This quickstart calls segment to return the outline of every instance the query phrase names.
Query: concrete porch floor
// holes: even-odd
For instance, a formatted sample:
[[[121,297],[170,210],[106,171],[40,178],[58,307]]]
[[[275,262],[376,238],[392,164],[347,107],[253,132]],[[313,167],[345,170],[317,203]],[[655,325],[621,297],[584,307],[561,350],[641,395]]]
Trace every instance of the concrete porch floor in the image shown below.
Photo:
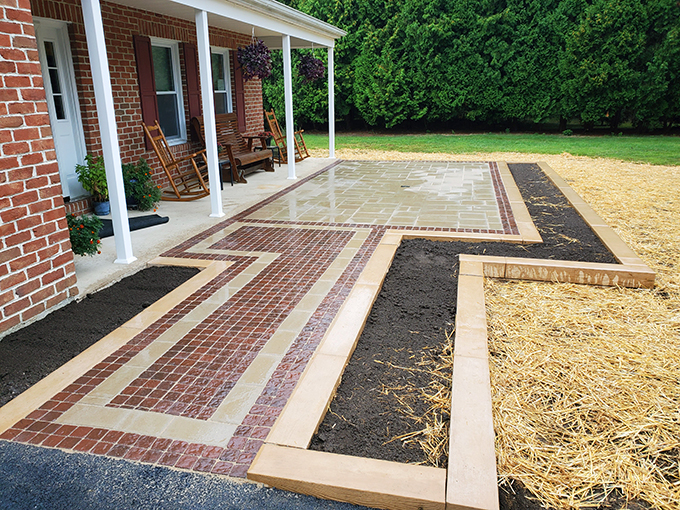
[[[190,237],[255,204],[273,194],[323,168],[333,161],[325,158],[309,158],[296,164],[296,180],[289,180],[287,165],[275,165],[275,173],[259,171],[247,176],[248,185],[224,183],[222,194],[222,203],[225,216],[221,218],[210,218],[210,198],[206,197],[192,202],[179,202],[161,201],[156,214],[170,218],[169,223],[131,232],[133,254],[138,259],[131,264],[115,264],[116,252],[113,237],[103,239],[101,245],[102,254],[95,256],[76,256],[75,262],[77,281],[80,297],[105,287],[145,267],[150,260]],[[142,212],[128,211],[129,217],[153,214],[153,211]]]

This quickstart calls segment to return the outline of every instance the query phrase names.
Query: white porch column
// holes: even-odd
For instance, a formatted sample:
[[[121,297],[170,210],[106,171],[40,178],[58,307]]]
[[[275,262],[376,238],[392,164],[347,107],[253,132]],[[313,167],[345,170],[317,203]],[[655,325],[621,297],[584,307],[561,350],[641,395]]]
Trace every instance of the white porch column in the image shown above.
[[[136,260],[132,252],[131,240],[127,212],[115,115],[111,83],[99,0],[82,0],[82,8],[97,111],[110,200],[115,243],[117,257],[114,263],[129,264]]]
[[[293,106],[292,83],[291,52],[290,35],[282,35],[283,53],[284,88],[285,104],[286,132],[287,157],[288,167],[288,179],[296,179],[295,166],[295,158],[294,119]]]
[[[221,178],[219,172],[219,164],[217,148],[216,125],[212,81],[211,58],[209,38],[209,32],[207,12],[196,8],[195,17],[199,63],[203,117],[209,177],[211,204],[211,212],[210,217],[224,217],[221,194]]]
[[[329,93],[328,101],[329,129],[328,127],[329,135],[329,158],[335,158],[335,122],[334,99],[334,48],[329,46],[328,51],[328,95]]]

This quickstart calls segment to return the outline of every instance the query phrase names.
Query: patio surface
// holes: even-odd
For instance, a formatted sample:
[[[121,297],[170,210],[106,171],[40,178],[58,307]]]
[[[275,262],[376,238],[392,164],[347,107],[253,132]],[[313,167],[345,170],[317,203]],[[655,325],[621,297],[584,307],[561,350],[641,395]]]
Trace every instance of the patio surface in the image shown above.
[[[307,177],[166,251],[152,263],[190,265],[205,268],[200,274],[109,335],[63,370],[37,385],[3,408],[4,420],[0,418],[0,439],[132,460],[152,464],[243,478],[256,454],[282,410],[311,357],[386,232],[391,230],[408,231],[415,235],[461,233],[518,236],[518,231],[496,163],[388,162],[338,162]],[[13,414],[22,420],[6,423]]]

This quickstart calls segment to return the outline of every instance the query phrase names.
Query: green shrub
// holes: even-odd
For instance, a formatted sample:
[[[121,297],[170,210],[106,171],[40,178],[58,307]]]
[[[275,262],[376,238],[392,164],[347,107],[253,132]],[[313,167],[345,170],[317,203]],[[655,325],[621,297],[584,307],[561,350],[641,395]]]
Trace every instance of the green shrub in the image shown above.
[[[100,253],[99,246],[100,242],[99,233],[103,225],[102,221],[98,217],[89,215],[77,217],[72,214],[66,216],[72,250],[76,255],[92,255]]]
[[[562,134],[565,136],[571,136],[573,135],[573,131],[570,129],[565,129]]]
[[[143,157],[136,164],[130,163],[122,165],[122,170],[126,197],[129,203],[135,204],[140,211],[156,210],[161,197],[162,192],[160,186],[156,185],[151,176],[151,169]]]
[[[85,158],[85,164],[76,164],[76,172],[78,180],[86,191],[91,194],[94,200],[98,202],[104,202],[109,200],[109,196],[104,161],[102,157],[87,154]]]

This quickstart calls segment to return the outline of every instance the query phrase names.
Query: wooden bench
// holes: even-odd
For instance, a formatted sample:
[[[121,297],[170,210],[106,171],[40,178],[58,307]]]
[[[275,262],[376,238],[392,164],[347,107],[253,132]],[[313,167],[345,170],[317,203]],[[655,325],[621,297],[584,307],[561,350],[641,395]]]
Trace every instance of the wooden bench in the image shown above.
[[[221,172],[228,165],[231,175],[231,182],[247,183],[244,175],[262,167],[266,171],[274,172],[272,161],[272,151],[266,148],[266,137],[259,137],[243,136],[238,129],[238,121],[235,113],[216,114],[216,127],[217,141],[222,150],[219,154]],[[191,118],[191,125],[200,142],[205,146],[205,135],[202,115]],[[253,143],[255,139],[260,140],[262,150],[253,150]]]

